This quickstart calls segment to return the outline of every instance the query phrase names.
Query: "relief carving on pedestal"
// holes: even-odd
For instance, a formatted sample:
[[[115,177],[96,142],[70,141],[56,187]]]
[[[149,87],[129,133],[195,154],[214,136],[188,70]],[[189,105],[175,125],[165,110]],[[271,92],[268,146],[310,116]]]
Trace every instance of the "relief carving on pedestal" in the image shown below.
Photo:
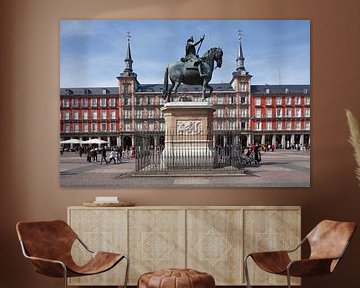
[[[188,120],[186,121],[177,121],[177,135],[198,135],[202,133],[202,121],[200,120]]]

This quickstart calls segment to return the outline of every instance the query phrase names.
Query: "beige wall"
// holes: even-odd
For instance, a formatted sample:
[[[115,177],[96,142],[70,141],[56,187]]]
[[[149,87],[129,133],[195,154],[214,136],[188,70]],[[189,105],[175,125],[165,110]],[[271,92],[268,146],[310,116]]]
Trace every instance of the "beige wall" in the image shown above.
[[[0,3],[1,95],[0,101],[1,161],[1,198],[0,247],[1,254],[0,287],[62,287],[62,281],[45,278],[32,272],[32,266],[22,258],[15,232],[15,223],[20,220],[30,220],[59,218],[66,219],[66,206],[79,204],[92,199],[96,195],[105,195],[114,190],[100,189],[63,189],[59,187],[58,141],[59,121],[59,19],[185,19],[311,19],[311,77],[312,99],[312,169],[310,189],[170,189],[116,189],[117,194],[124,200],[134,201],[139,205],[302,205],[303,234],[321,219],[355,220],[360,224],[360,188],[354,174],[355,163],[352,154],[352,147],[347,143],[348,131],[344,110],[349,107],[360,120],[360,37],[359,32],[360,22],[358,1],[342,0],[266,0],[228,0],[224,1],[200,0],[165,1],[153,0],[65,0],[61,1],[45,0],[5,0]],[[348,253],[335,274],[329,277],[303,280],[303,287],[345,287],[358,287],[358,264],[356,260],[360,257],[360,237],[357,232]],[[123,68],[119,58],[119,71]],[[205,12],[200,12],[203,6]]]

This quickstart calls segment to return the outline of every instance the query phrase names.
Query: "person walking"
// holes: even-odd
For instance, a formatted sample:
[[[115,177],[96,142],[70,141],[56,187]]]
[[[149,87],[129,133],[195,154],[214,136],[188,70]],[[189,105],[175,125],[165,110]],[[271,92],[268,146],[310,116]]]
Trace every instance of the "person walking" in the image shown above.
[[[100,165],[102,165],[102,161],[104,160],[107,165],[108,163],[106,157],[107,156],[106,153],[106,148],[105,145],[102,149],[101,154],[102,156],[100,161]]]

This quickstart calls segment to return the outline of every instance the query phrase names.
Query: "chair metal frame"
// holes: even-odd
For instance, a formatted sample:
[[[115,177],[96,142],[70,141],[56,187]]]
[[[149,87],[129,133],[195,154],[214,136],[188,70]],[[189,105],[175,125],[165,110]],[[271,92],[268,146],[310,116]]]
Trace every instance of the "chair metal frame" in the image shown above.
[[[320,261],[318,262],[340,260],[344,255],[351,240],[347,240],[347,241],[342,252],[341,252],[340,256],[329,258],[311,258],[305,260],[307,260]],[[248,268],[247,261],[250,256],[251,258],[251,253],[250,253],[244,257],[244,271],[246,282],[247,288],[253,288],[250,284]],[[288,288],[291,288],[291,280],[290,269],[293,264],[302,261],[302,259],[298,260],[294,260],[289,263],[286,268],[287,284]],[[308,234],[307,236],[303,238],[299,244],[294,248],[289,250],[283,250],[280,252],[292,253],[294,252],[301,247],[304,243],[308,241]],[[272,251],[275,252],[279,252],[277,251]],[[283,275],[281,274],[276,274],[279,275]],[[297,276],[300,277],[302,276]]]
[[[51,259],[36,257],[29,255],[22,240],[19,240],[22,252],[25,258],[32,260],[42,261],[61,265],[63,269],[64,287],[67,288],[68,286],[68,280],[67,273],[68,275],[68,270],[66,266],[62,261]],[[127,288],[130,261],[129,257],[127,255],[123,255],[123,259],[124,257],[126,261],[126,266],[125,277],[124,281],[123,288]],[[89,248],[79,237],[75,232],[76,237],[76,241],[77,239],[81,244],[89,253],[94,254],[95,252],[89,249]],[[85,276],[91,276],[91,274],[87,275],[82,275]],[[115,266],[121,262],[120,260]],[[100,273],[107,272],[105,271],[104,271]]]

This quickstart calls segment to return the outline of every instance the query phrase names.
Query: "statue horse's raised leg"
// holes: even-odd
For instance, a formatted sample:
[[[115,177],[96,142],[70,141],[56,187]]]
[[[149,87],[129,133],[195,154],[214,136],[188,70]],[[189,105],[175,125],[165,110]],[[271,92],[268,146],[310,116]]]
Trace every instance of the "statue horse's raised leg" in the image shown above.
[[[213,87],[208,84],[210,82],[206,79],[204,79],[203,82],[202,97],[202,101],[206,101],[206,99],[210,97],[213,91]],[[207,95],[206,90],[207,88],[209,91],[209,92]]]

